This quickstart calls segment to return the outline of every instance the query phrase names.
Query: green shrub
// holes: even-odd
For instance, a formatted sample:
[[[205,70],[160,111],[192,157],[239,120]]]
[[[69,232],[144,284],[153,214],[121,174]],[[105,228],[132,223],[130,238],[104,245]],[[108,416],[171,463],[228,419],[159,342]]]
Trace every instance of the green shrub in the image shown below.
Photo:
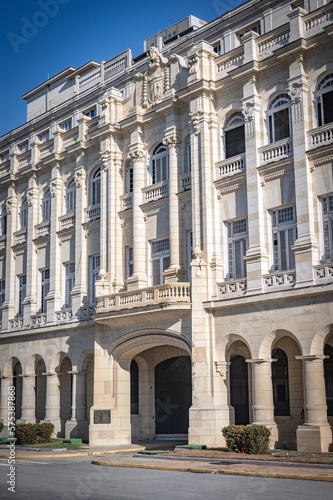
[[[30,423],[26,424],[17,424],[15,427],[15,436],[17,439],[17,444],[22,445],[33,444],[37,444],[50,442],[52,435],[54,431],[54,425],[51,423]]]
[[[226,444],[229,450],[241,453],[252,454],[263,454],[267,453],[269,449],[270,431],[267,427],[263,426],[255,425],[243,426],[245,425],[231,425],[233,426],[228,426],[222,429],[222,433],[226,441]]]
[[[4,428],[4,425],[1,421],[0,424],[0,434]]]

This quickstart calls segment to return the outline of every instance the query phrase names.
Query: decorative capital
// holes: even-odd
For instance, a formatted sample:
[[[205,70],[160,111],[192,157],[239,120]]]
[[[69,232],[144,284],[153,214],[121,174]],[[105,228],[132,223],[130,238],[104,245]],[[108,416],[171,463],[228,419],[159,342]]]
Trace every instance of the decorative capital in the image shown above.
[[[220,374],[220,376],[224,379],[226,379],[227,371],[229,363],[225,361],[223,362],[216,362],[214,363],[215,365],[216,372]]]
[[[145,153],[143,150],[137,149],[133,151],[128,152],[127,158],[131,161],[143,161],[145,157]]]
[[[181,142],[179,136],[175,135],[174,135],[167,137],[162,140],[162,144],[170,148],[171,147],[179,147]]]
[[[108,162],[111,158],[111,151],[109,150],[105,150],[107,151],[101,152],[99,154],[100,160],[104,168],[106,168],[108,166]]]
[[[248,103],[244,103],[242,112],[244,117],[244,121],[252,121],[253,119],[254,103],[246,102]]]
[[[31,189],[27,191],[27,201],[28,207],[32,207],[33,205],[33,196],[34,194],[32,189]]]
[[[189,125],[190,123],[193,127],[193,130],[195,135],[198,135],[199,131],[199,125],[202,118],[203,113],[204,112],[200,109],[193,113],[189,113],[190,119]]]
[[[84,179],[84,176],[83,171],[75,171],[74,176],[74,181],[76,188],[82,187],[81,186]]]
[[[49,187],[50,194],[51,198],[54,198],[56,195],[56,191],[57,185],[56,181],[51,181]]]

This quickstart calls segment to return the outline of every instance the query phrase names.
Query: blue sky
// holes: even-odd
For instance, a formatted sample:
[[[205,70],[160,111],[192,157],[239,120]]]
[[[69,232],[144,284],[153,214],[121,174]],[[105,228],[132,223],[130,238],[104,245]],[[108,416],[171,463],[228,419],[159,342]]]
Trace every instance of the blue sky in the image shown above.
[[[26,122],[26,102],[21,99],[22,95],[69,66],[76,68],[91,60],[106,61],[128,48],[132,49],[133,58],[143,52],[143,41],[156,33],[191,14],[206,21],[211,21],[223,13],[240,5],[245,0],[170,0],[162,3],[149,1],[75,0],[8,0],[2,4],[0,26],[1,70],[0,85],[1,116],[0,123],[0,136]]]

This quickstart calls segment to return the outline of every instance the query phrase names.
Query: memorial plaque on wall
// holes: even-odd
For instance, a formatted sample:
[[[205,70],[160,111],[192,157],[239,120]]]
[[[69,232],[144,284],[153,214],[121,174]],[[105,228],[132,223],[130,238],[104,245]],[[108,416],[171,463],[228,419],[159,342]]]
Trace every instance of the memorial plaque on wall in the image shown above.
[[[94,410],[94,424],[107,424],[111,423],[111,411],[109,410]]]

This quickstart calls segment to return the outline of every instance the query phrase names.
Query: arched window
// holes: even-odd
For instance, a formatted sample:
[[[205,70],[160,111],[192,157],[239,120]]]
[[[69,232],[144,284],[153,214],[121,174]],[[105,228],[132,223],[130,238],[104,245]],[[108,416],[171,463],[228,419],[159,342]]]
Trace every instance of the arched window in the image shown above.
[[[139,369],[137,364],[136,361],[132,360],[130,367],[130,398],[131,414],[139,414]]]
[[[320,126],[333,122],[333,73],[329,74],[321,80],[317,87],[316,94],[317,116],[318,126]]]
[[[273,391],[274,411],[274,415],[279,416],[286,416],[290,415],[289,390],[288,360],[286,353],[281,349],[278,348],[273,350],[272,354],[272,358],[277,360],[272,362],[272,377]]]
[[[6,235],[7,231],[7,210],[5,205],[3,205],[0,212],[0,236],[2,236]]]
[[[48,188],[44,193],[42,200],[41,212],[42,220],[43,221],[49,220],[51,217],[51,196],[50,191]]]
[[[68,184],[67,186],[66,193],[66,213],[74,211],[76,207],[76,186],[73,178]]]
[[[185,143],[185,149],[184,168],[184,173],[191,172],[191,148],[190,139],[188,138]]]
[[[91,188],[90,199],[91,205],[96,205],[100,204],[100,200],[101,196],[100,197],[101,191],[101,169],[97,168],[93,174],[91,180]]]
[[[324,360],[324,369],[325,385],[326,392],[327,416],[333,416],[333,347],[327,344],[326,343],[324,350],[324,354],[329,357]]]
[[[242,112],[237,112],[230,116],[226,123],[224,130],[225,140],[225,154],[226,158],[228,158],[241,154],[245,152],[245,141],[244,122],[244,118]]]
[[[168,170],[168,151],[166,147],[161,144],[155,148],[152,157],[151,169],[151,173],[152,185],[168,179],[169,174]]]
[[[268,124],[269,142],[273,143],[286,138],[290,137],[290,104],[291,102],[288,94],[280,94],[273,99],[270,104],[268,110]]]
[[[20,228],[23,229],[27,227],[28,223],[28,204],[27,199],[28,198],[24,197],[21,202],[19,218],[20,220]]]

